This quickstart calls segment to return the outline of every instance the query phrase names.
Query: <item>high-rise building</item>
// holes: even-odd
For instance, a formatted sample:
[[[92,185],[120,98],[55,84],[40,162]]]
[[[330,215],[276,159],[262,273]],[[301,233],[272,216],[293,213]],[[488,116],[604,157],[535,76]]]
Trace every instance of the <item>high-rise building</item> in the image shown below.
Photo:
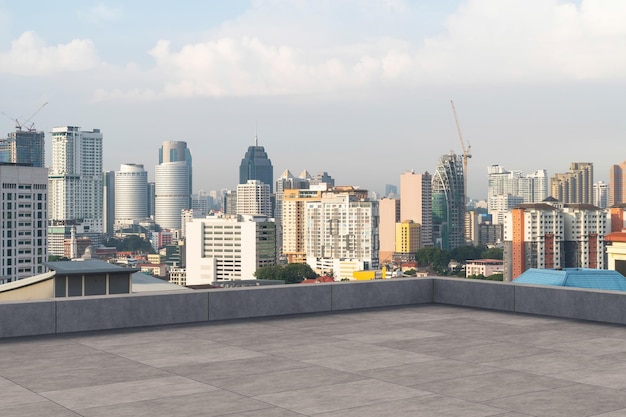
[[[181,229],[181,211],[191,207],[192,174],[192,163],[191,154],[185,141],[165,141],[159,151],[159,163],[155,168],[155,221],[162,229]]]
[[[353,187],[334,187],[333,192],[323,192],[321,201],[313,201],[305,203],[305,220],[304,237],[307,262],[312,268],[320,273],[339,272],[330,270],[334,268],[335,260],[348,260],[357,261],[362,269],[377,269],[379,264],[378,202],[369,200],[367,190],[354,189]],[[334,278],[346,278],[342,276],[338,277]]]
[[[246,184],[250,180],[257,180],[269,185],[270,189],[270,193],[273,193],[273,166],[263,146],[258,146],[258,137],[255,135],[255,142],[254,146],[250,146],[240,164],[239,184]]]
[[[418,174],[413,171],[408,171],[400,174],[400,221],[410,220],[421,225],[420,239],[421,239],[420,247],[433,246],[433,204],[432,188],[433,180],[431,175],[427,172],[422,174]],[[461,184],[463,179],[461,176]]]
[[[605,208],[609,207],[609,184],[607,184],[602,181],[599,181],[593,184],[594,193],[593,204],[600,208]]]
[[[268,184],[258,180],[248,180],[246,184],[239,184],[237,187],[237,207],[236,214],[260,215],[264,215],[268,217],[272,217],[272,207],[270,197],[270,188]]]
[[[115,215],[115,171],[105,171],[103,178],[103,187],[104,193],[103,201],[104,233],[110,236],[114,235]]]
[[[396,234],[395,232],[396,239],[394,256],[398,257],[404,261],[414,261],[416,253],[419,248],[421,243],[420,236],[420,231],[421,227],[420,224],[416,223],[411,220],[405,220],[396,224]]]
[[[0,164],[0,183],[2,189],[0,195],[0,207],[2,212],[0,223],[2,232],[0,236],[0,283],[6,283],[38,274],[46,271],[44,264],[48,259],[47,245],[48,169],[39,167],[21,166],[14,164]]]
[[[441,157],[432,180],[432,198],[433,230],[435,246],[448,250],[454,249],[465,244],[465,212],[466,204],[464,200],[464,189],[463,156],[450,153]],[[401,187],[401,196],[404,192]]]
[[[385,187],[385,197],[390,198],[398,198],[398,187],[395,185],[390,184],[386,184]]]
[[[139,220],[145,220],[148,216],[147,205],[147,174],[142,164],[136,164],[128,163],[121,165],[120,170],[115,172],[115,222],[120,225],[127,225]]]
[[[282,234],[281,238],[282,246],[282,253],[287,259],[287,263],[306,263],[305,234],[306,219],[305,216],[305,207],[307,202],[316,201],[321,201],[322,190],[300,189],[285,189],[283,195],[282,212],[281,216]]]
[[[20,129],[9,133],[8,138],[4,139],[0,139],[0,162],[21,164],[36,167],[45,167],[45,147],[44,132],[29,129],[25,130]]]
[[[393,261],[393,255],[396,250],[396,224],[401,222],[401,200],[393,198],[384,198],[378,201],[379,205],[379,259],[381,264],[387,263]]]
[[[523,203],[537,203],[545,200],[548,196],[548,178],[546,170],[537,170],[530,174],[522,175],[521,171],[509,171],[498,165],[492,165],[487,168],[488,174],[488,202],[487,200],[488,213],[493,215],[493,224],[498,224],[502,223],[504,214],[516,205]]]
[[[551,180],[551,196],[565,204],[593,204],[593,164],[585,162],[575,162],[570,164],[570,171],[566,173],[558,173],[553,176]]]
[[[610,167],[609,176],[609,200],[608,205],[612,206],[626,202],[626,161]]]
[[[192,285],[210,284],[221,281],[231,280],[254,279],[254,274],[260,267],[276,265],[276,252],[275,225],[271,218],[264,216],[243,215],[232,217],[209,217],[201,219],[194,219],[186,224],[186,245],[185,249],[187,266],[186,277],[186,285]]]
[[[49,194],[50,198],[49,217],[52,224],[81,224],[85,233],[93,233],[100,234],[104,232],[103,217],[103,181],[102,158],[102,134],[98,128],[91,131],[81,131],[79,127],[69,126],[53,128],[52,137],[52,165],[49,172]]]

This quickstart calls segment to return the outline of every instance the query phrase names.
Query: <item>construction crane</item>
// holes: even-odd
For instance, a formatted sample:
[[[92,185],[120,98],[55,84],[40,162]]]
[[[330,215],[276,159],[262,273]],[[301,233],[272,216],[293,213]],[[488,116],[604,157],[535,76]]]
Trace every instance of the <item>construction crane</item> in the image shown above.
[[[472,157],[471,152],[471,146],[468,141],[466,146],[463,138],[458,120],[455,106],[453,100],[450,100],[455,122],[459,137],[462,146],[463,154],[463,163],[464,185],[464,204],[466,204],[467,188],[468,159]]]
[[[46,102],[38,108],[33,114],[22,122],[17,118],[12,117],[8,115],[4,112],[0,112],[0,113],[8,118],[14,122],[15,122],[15,126],[16,130],[21,131],[23,126],[25,128],[26,123],[30,121],[30,126],[26,127],[27,130],[31,132],[35,130],[34,127],[34,122],[31,120],[49,103]]]

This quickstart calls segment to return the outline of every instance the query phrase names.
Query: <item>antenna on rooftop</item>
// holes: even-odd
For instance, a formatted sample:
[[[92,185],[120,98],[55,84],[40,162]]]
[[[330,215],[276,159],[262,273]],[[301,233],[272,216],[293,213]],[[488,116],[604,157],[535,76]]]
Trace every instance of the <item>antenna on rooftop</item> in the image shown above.
[[[255,123],[255,147],[258,147],[258,128],[256,120]]]

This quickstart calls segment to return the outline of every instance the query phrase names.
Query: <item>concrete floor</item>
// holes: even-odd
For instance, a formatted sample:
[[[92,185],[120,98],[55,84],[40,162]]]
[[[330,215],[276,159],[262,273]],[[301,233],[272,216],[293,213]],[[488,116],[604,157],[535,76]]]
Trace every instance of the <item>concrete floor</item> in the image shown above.
[[[626,416],[626,327],[438,305],[426,305],[401,308],[368,310],[334,314],[307,315],[71,335],[0,340],[0,416],[221,416],[284,417],[308,415],[331,417],[404,416],[494,416],[505,417],[532,416]]]

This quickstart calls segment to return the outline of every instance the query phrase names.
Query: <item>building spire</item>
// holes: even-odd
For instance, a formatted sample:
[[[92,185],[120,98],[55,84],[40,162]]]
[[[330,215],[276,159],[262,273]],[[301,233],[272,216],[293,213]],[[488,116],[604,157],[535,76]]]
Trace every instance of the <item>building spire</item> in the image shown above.
[[[257,122],[255,122],[255,147],[258,147],[258,133],[257,135],[258,131]]]

